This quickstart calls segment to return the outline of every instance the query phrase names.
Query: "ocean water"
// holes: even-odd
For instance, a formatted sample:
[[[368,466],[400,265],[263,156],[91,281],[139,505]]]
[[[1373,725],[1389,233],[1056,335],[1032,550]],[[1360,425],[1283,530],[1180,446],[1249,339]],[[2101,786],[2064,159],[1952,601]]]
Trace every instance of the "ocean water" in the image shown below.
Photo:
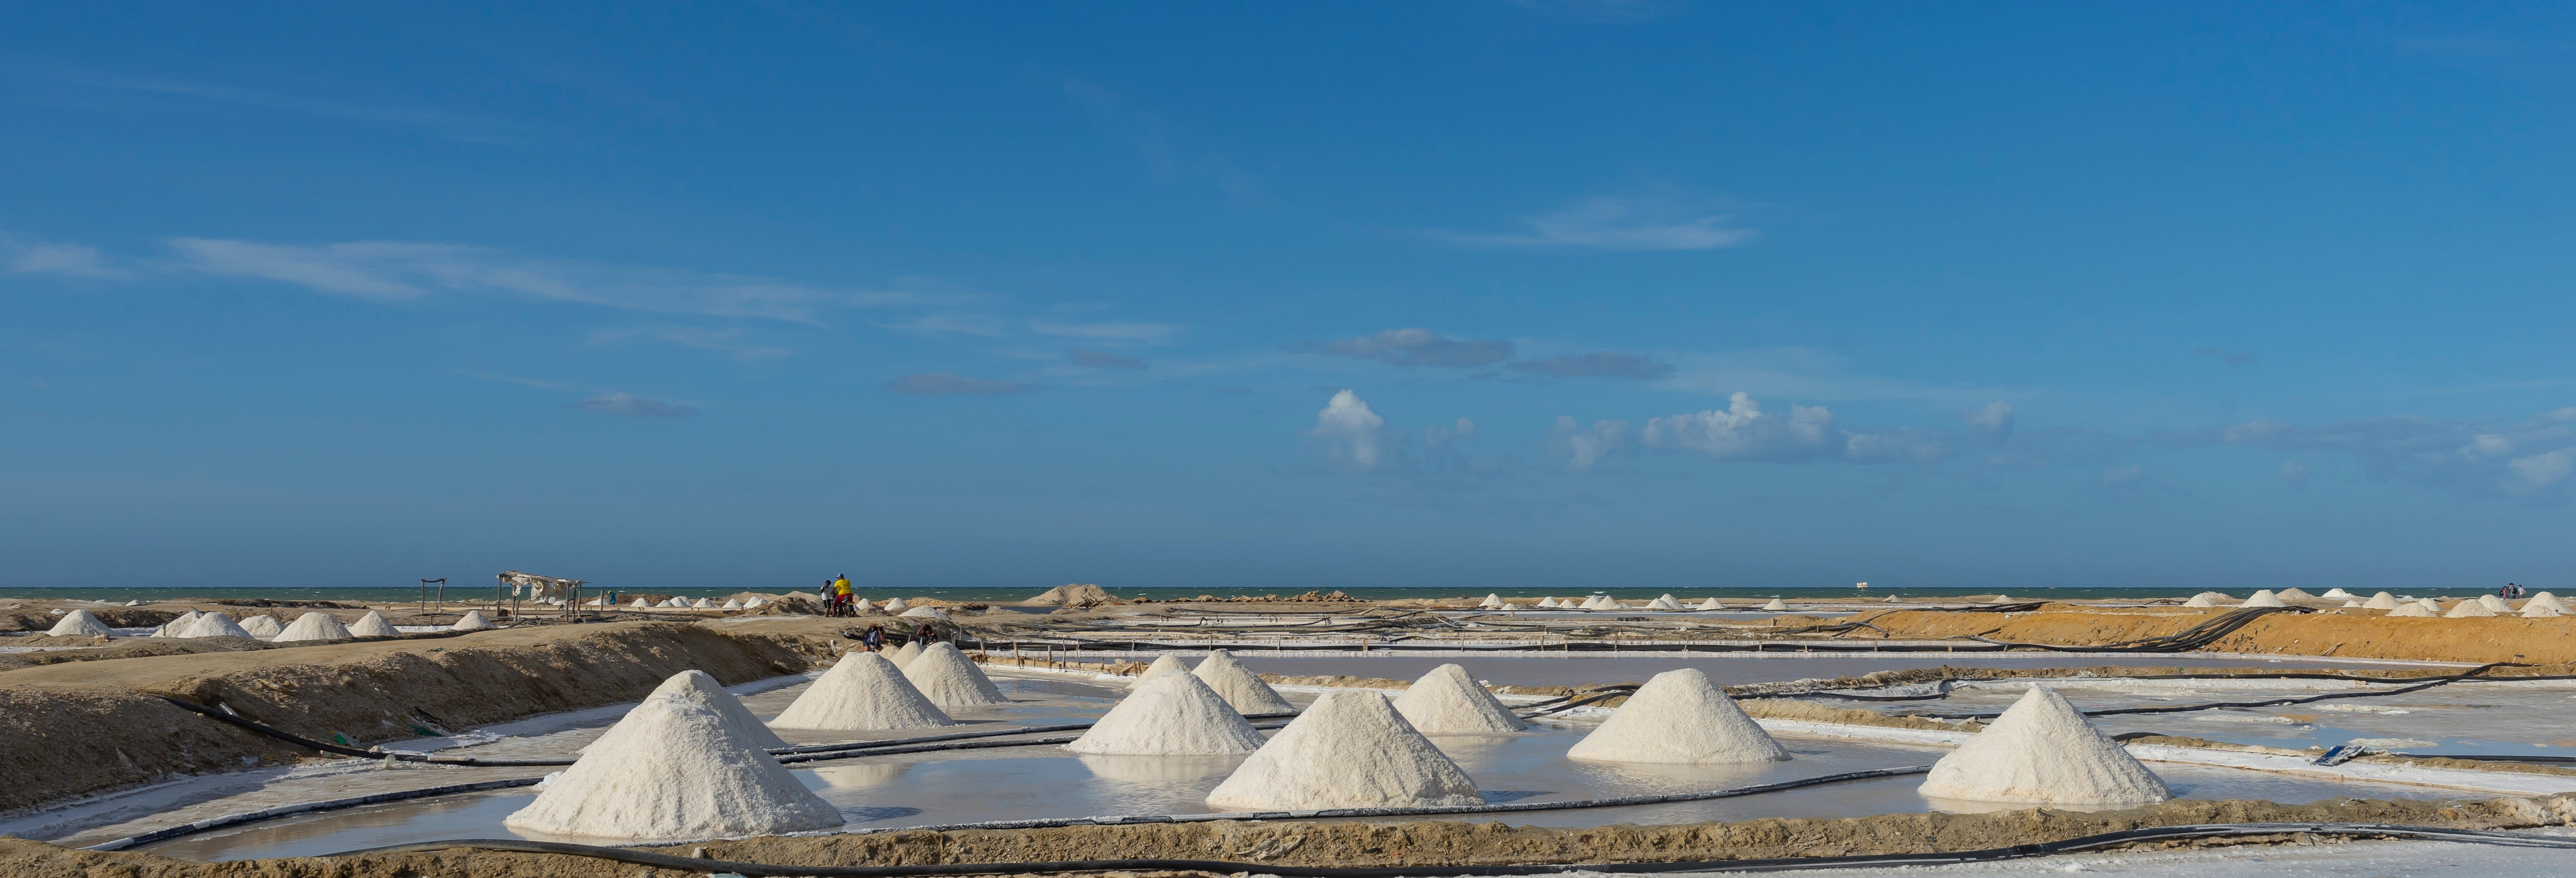
[[[0,598],[131,600],[246,598],[387,602],[419,600],[423,592],[415,586],[285,587],[143,587],[0,587]],[[1683,589],[1569,587],[1551,592],[1500,592],[1506,599],[1526,603],[1544,596],[1578,597],[1602,593],[1621,600],[1647,601],[1667,592],[1686,603],[1709,597],[1732,600],[1781,598],[1796,599],[1865,597],[1958,598],[1995,595],[1993,588],[1760,588],[1726,587]],[[858,585],[855,593],[869,599],[924,596],[952,601],[1011,602],[1034,597],[1046,588],[955,588]],[[2190,586],[2167,588],[2052,587],[2008,590],[2014,599],[2110,599],[2188,596],[2203,589]],[[1342,591],[1356,598],[1379,600],[1414,598],[1481,598],[1486,592],[1434,587],[1318,587],[1313,591]],[[1110,589],[1116,597],[1169,600],[1211,595],[1219,597],[1274,594],[1287,598],[1301,591],[1169,587]],[[776,593],[792,590],[817,591],[823,579],[808,584],[768,583],[714,587],[620,589],[627,594],[664,594],[714,598],[745,591]],[[495,591],[488,581],[473,585],[450,585],[445,592],[448,600],[488,599]],[[2452,599],[2489,592],[2477,588],[2425,588],[2403,593]],[[617,586],[601,582],[590,587],[593,593]],[[2227,592],[2240,601],[2251,592],[2245,590]],[[2307,589],[2321,594],[2327,587]]]

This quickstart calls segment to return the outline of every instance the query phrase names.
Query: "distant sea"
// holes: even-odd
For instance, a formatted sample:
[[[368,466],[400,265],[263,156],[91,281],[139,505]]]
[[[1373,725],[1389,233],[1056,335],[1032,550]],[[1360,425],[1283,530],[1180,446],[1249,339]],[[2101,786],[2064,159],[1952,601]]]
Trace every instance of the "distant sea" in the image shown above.
[[[0,598],[127,600],[246,598],[389,602],[419,599],[420,590],[410,587],[0,587]],[[1991,588],[1764,588],[1720,587],[1670,590],[1679,600],[1692,601],[1709,597],[1728,599],[1884,597],[1888,596],[1953,598],[1996,594]],[[889,588],[858,585],[855,593],[869,599],[924,596],[958,602],[1004,602],[1028,599],[1045,590],[1041,588]],[[2135,598],[2154,596],[2187,596],[2204,589],[2179,586],[2171,588],[2046,587],[2006,592],[2009,597],[2037,599]],[[1337,589],[1354,597],[1377,600],[1455,597],[1480,598],[1491,589],[1471,591],[1432,587],[1348,587]],[[1233,590],[1198,588],[1131,588],[1110,590],[1120,598],[1186,599],[1206,595],[1222,596],[1275,594],[1285,598],[1303,590]],[[1623,600],[1650,600],[1667,590],[1615,588],[1600,590],[1571,587],[1547,592],[1509,590],[1498,592],[1508,599],[1532,602],[1543,596],[1578,597],[1599,593]],[[818,584],[740,588],[624,589],[627,594],[667,594],[713,598],[744,591],[777,593],[792,590],[817,591]],[[2488,592],[2477,588],[2418,588],[2394,592],[2419,596],[2459,597]],[[489,599],[494,589],[486,586],[447,589],[447,600]],[[2251,589],[2228,590],[2233,598],[2244,599]],[[2366,595],[2377,589],[2361,589],[2356,592]],[[2325,586],[2308,590],[2322,594]]]

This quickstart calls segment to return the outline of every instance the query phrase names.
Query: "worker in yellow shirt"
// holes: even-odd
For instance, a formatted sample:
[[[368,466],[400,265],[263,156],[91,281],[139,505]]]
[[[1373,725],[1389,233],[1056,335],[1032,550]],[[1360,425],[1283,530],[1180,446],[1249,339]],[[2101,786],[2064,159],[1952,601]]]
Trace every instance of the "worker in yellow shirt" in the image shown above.
[[[836,577],[832,585],[833,605],[831,609],[832,615],[837,616],[851,615],[853,601],[851,584],[844,574]]]

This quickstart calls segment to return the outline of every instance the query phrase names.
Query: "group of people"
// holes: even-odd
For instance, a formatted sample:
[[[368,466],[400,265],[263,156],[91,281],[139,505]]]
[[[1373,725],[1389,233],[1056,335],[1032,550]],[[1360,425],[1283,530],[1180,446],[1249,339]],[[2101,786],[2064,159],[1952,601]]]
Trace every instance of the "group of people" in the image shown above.
[[[827,584],[824,591],[827,602],[826,615],[836,617],[856,616],[855,601],[850,581],[843,575],[838,575]],[[866,650],[873,652],[886,650],[887,635],[883,623],[872,623],[859,639]],[[913,640],[926,647],[939,641],[940,635],[933,626],[925,621],[913,635]]]

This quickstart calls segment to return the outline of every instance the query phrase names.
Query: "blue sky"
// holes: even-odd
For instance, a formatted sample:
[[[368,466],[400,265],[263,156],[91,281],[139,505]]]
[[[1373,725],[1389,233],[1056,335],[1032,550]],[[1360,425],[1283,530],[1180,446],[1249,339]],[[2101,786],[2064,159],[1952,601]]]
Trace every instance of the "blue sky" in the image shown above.
[[[389,585],[517,568],[627,587],[792,584],[840,572],[879,587],[1107,585],[1272,589],[1421,585],[1464,591],[1731,586],[2488,586],[2507,580],[2565,587],[2576,462],[2576,245],[2576,34],[2565,11],[2527,5],[1785,5],[1536,1],[1403,4],[584,5],[537,8],[63,4],[14,10],[0,55],[0,585]]]

